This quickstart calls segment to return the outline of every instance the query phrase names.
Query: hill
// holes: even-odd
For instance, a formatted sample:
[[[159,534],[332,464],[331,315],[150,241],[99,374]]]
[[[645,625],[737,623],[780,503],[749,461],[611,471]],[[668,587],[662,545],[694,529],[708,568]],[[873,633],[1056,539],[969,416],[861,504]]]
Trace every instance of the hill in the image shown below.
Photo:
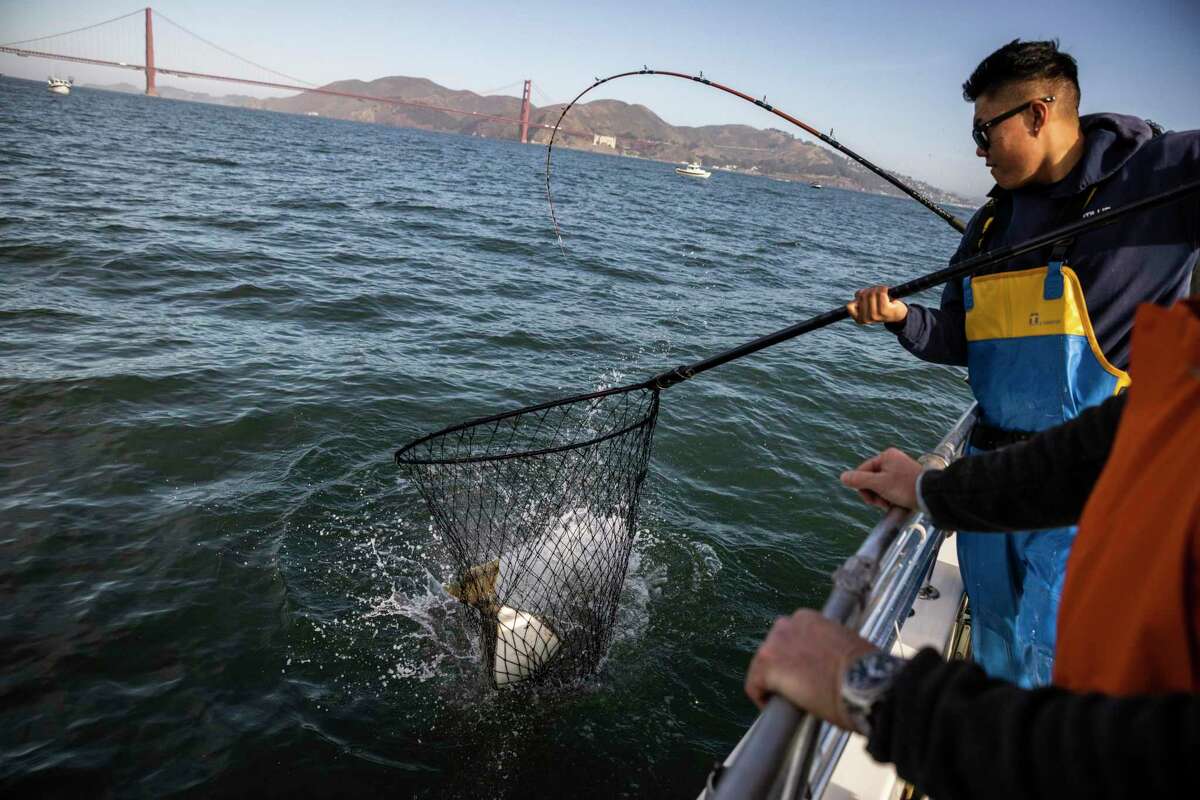
[[[774,128],[760,129],[745,125],[673,126],[642,105],[613,100],[598,100],[574,106],[556,140],[556,146],[673,162],[699,160],[714,167],[865,192],[895,195],[902,194],[887,182],[841,154]],[[160,95],[171,98],[263,109],[287,113],[316,115],[379,124],[502,139],[519,139],[518,124],[445,111],[306,92],[285,98],[260,99],[239,95],[217,97],[160,86]],[[521,100],[508,96],[483,96],[473,92],[446,88],[425,78],[392,76],[369,81],[343,80],[320,87],[336,91],[405,101],[516,119],[520,114]],[[539,108],[531,106],[529,141],[544,145],[564,106],[553,105]],[[936,202],[973,206],[973,202],[898,173],[898,178],[924,192]],[[128,83],[100,88],[122,91],[138,90]],[[568,129],[587,133],[570,134]]]

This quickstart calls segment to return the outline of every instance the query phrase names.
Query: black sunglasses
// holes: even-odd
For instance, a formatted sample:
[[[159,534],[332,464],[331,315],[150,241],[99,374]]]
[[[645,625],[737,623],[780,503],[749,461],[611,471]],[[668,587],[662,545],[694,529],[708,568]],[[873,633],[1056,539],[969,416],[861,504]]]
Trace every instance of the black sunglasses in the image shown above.
[[[1056,96],[1047,96],[1028,101],[1016,107],[1002,113],[985,122],[974,125],[972,129],[972,137],[976,145],[985,152],[989,149],[990,143],[987,132],[992,127],[1022,112],[1039,100],[1046,103],[1053,102]]]

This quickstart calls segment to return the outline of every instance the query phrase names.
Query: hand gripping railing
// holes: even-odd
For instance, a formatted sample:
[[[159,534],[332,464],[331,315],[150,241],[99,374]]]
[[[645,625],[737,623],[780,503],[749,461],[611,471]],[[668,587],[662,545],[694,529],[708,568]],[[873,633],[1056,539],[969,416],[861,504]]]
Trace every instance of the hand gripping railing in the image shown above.
[[[919,513],[893,508],[876,524],[856,552],[833,574],[834,588],[822,610],[825,617],[856,628],[862,636],[883,649],[889,648],[898,628],[914,602],[923,580],[930,570],[945,534]],[[773,698],[723,764],[714,769],[701,796],[705,800],[755,800],[759,798],[820,798],[849,737],[849,733],[822,723],[819,736],[812,736],[811,726],[819,724],[779,696]],[[945,467],[959,455],[977,415],[973,405],[932,452],[920,458],[927,465]]]

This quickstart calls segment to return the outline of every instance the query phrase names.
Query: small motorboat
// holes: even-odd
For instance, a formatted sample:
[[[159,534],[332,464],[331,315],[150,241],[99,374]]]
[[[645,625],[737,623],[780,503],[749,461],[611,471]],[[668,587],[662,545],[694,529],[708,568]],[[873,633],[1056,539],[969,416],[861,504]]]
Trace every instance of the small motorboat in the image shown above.
[[[817,189],[822,189],[824,188],[822,184],[817,182],[812,182],[814,183],[810,183],[810,188]]]
[[[48,90],[53,93],[63,95],[68,95],[73,85],[72,79],[63,79],[51,77],[48,80]]]
[[[700,162],[690,162],[684,167],[677,167],[675,170],[676,174],[690,177],[703,178],[709,178],[712,173],[702,168]]]

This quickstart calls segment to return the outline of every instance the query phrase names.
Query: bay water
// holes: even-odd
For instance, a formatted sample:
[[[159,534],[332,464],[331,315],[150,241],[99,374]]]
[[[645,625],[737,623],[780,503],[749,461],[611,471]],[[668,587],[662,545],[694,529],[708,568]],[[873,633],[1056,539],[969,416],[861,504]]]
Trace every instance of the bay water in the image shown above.
[[[552,177],[564,248],[550,223],[544,187],[545,150],[536,146],[79,89],[59,98],[37,83],[0,78],[0,785],[5,793],[80,796],[692,797],[756,715],[741,689],[747,662],[776,616],[823,602],[832,569],[853,550],[877,515],[837,484],[837,473],[890,444],[915,452],[933,445],[970,401],[961,370],[917,362],[886,331],[841,323],[719,368],[665,391],[614,643],[599,675],[578,690],[515,694],[486,688],[478,643],[442,586],[452,564],[417,493],[391,461],[396,447],[449,423],[589,390],[639,381],[845,303],[859,285],[900,282],[945,265],[958,235],[915,202],[721,172],[699,182],[657,162],[555,150]]]

